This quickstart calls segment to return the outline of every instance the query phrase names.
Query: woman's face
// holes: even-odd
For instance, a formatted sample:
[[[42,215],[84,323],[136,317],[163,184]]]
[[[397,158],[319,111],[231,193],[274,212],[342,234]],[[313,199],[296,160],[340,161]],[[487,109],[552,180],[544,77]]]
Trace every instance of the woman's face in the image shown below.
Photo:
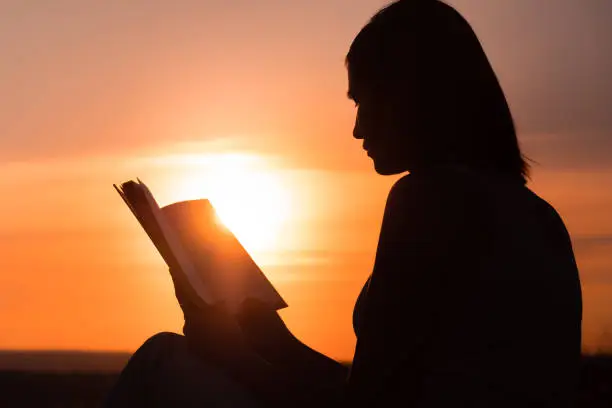
[[[391,175],[410,170],[411,161],[410,157],[411,149],[409,145],[410,140],[414,133],[411,125],[411,113],[405,102],[380,88],[366,86],[351,79],[349,74],[349,97],[355,102],[357,110],[353,136],[357,139],[363,141],[363,147],[367,154],[373,161],[376,172],[382,175]]]

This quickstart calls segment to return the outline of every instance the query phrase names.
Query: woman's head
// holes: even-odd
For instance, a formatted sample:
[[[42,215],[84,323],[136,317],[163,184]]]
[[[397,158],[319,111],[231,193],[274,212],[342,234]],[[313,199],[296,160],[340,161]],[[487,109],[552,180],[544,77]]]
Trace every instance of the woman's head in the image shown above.
[[[349,97],[355,100],[358,109],[354,132],[356,138],[363,139],[364,147],[373,160],[377,171],[382,174],[392,174],[440,165],[464,165],[480,171],[495,173],[525,182],[528,169],[519,149],[512,117],[503,92],[488,60],[474,32],[460,14],[451,7],[437,0],[402,0],[388,6],[375,15],[356,37],[345,60],[349,74]]]

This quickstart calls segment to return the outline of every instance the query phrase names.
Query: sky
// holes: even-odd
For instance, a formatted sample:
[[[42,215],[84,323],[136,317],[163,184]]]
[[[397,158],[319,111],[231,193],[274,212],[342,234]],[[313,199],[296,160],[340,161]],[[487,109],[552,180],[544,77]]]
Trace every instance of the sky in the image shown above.
[[[346,98],[347,82],[343,59],[354,35],[386,1],[370,0],[155,1],[1,0],[0,13],[0,237],[0,349],[133,350],[155,331],[179,331],[182,324],[164,263],[114,191],[111,185],[138,176],[149,184],[161,204],[205,196],[219,202],[243,243],[291,306],[281,313],[291,329],[306,343],[337,358],[350,358],[355,343],[350,321],[354,301],[371,270],[386,193],[396,178],[376,176],[359,143],[351,138],[355,107]],[[584,297],[584,347],[590,350],[612,346],[612,180],[612,91],[611,2],[604,0],[512,0],[449,0],[474,27],[503,85],[516,121],[521,145],[532,162],[531,188],[558,209],[570,230],[581,273]],[[229,191],[215,190],[214,180],[228,180]],[[269,231],[264,245],[252,231]],[[235,163],[238,170],[228,172],[227,163]]]

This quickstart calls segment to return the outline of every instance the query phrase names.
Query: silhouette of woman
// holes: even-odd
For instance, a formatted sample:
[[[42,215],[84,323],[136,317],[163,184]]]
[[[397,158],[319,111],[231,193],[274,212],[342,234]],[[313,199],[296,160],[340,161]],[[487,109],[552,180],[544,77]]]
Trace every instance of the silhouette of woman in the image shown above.
[[[581,288],[570,239],[562,220],[553,208],[526,187],[528,167],[521,155],[510,111],[500,85],[473,30],[455,9],[437,0],[401,0],[379,11],[354,39],[346,59],[349,77],[349,96],[358,105],[354,135],[363,145],[380,175],[407,173],[391,188],[386,205],[373,272],[357,300],[353,317],[357,344],[351,370],[305,346],[288,331],[279,316],[252,301],[236,323],[219,308],[191,305],[181,294],[182,281],[174,284],[185,315],[184,336],[160,333],[147,341],[133,356],[108,399],[108,406],[201,406],[246,407],[264,406],[431,407],[571,407],[579,364],[581,344]]]

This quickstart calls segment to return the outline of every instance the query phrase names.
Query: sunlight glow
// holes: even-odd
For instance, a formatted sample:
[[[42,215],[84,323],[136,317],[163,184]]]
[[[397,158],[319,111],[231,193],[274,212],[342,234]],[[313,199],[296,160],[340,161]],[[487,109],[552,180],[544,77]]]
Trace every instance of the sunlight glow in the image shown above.
[[[223,223],[233,232],[249,252],[263,252],[274,250],[281,239],[283,226],[289,217],[291,208],[289,191],[276,170],[269,168],[264,158],[255,155],[243,154],[222,154],[196,155],[190,154],[181,158],[175,156],[172,160],[180,160],[185,169],[185,176],[180,183],[172,187],[180,200],[188,199],[209,198]]]

